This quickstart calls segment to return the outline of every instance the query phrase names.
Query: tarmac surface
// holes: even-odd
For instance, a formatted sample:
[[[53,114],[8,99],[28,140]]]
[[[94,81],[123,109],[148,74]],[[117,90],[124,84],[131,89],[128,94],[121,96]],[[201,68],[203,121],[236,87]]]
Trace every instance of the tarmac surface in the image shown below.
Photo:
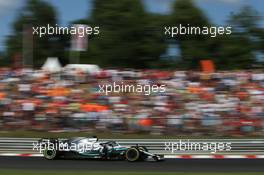
[[[166,159],[161,162],[137,162],[117,161],[95,160],[47,160],[41,157],[10,157],[0,156],[0,168],[4,169],[8,169],[41,170],[74,170],[78,171],[82,170],[87,171],[131,171],[168,172],[264,172],[264,159]]]

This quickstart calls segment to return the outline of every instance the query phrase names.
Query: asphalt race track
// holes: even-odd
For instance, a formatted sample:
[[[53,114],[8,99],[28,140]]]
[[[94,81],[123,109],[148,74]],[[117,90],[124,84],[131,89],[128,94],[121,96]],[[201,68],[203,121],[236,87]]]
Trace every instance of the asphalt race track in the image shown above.
[[[264,172],[264,159],[167,159],[162,162],[138,162],[132,163],[125,161],[113,161],[91,160],[46,160],[40,157],[8,157],[0,156],[0,168],[9,169],[21,169],[44,170],[78,170],[101,171],[152,171],[150,172],[159,171],[170,172],[174,171],[181,172]]]

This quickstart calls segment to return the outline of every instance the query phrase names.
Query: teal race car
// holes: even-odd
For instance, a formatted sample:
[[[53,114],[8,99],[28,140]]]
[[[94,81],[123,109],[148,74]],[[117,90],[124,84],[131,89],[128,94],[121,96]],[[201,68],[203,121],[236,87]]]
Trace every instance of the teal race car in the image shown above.
[[[82,137],[75,137],[68,139],[42,139],[38,142],[42,153],[45,158],[49,160],[58,159],[93,159],[116,160],[126,160],[130,162],[141,161],[160,161],[164,159],[164,156],[151,153],[148,150],[145,146],[141,146],[137,145],[128,147],[119,145],[116,141],[100,141],[95,137],[90,138]]]

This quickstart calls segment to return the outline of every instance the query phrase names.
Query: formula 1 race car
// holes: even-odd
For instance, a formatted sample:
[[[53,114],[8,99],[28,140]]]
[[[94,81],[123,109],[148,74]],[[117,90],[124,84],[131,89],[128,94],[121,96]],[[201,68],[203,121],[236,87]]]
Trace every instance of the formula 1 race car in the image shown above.
[[[146,147],[137,145],[128,147],[122,146],[117,143],[118,142],[112,141],[100,141],[95,137],[91,138],[81,137],[76,137],[64,140],[60,139],[41,139],[38,143],[43,154],[45,158],[50,160],[59,158],[88,159],[92,159],[94,158],[108,160],[126,160],[130,162],[151,160],[154,161],[160,161],[164,159],[164,156],[150,153]]]

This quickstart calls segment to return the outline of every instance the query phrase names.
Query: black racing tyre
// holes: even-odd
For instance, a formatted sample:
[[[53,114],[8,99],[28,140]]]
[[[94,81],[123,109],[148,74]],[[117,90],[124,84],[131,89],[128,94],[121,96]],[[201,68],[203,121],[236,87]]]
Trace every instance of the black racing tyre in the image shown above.
[[[159,161],[159,160],[157,156],[153,156],[154,161],[157,161],[155,162]]]
[[[45,149],[43,153],[45,159],[52,160],[56,159],[57,157],[57,151],[54,149]]]
[[[127,160],[130,162],[138,161],[140,158],[140,152],[137,148],[133,147],[129,148],[127,149],[129,150],[127,150],[125,155]]]

